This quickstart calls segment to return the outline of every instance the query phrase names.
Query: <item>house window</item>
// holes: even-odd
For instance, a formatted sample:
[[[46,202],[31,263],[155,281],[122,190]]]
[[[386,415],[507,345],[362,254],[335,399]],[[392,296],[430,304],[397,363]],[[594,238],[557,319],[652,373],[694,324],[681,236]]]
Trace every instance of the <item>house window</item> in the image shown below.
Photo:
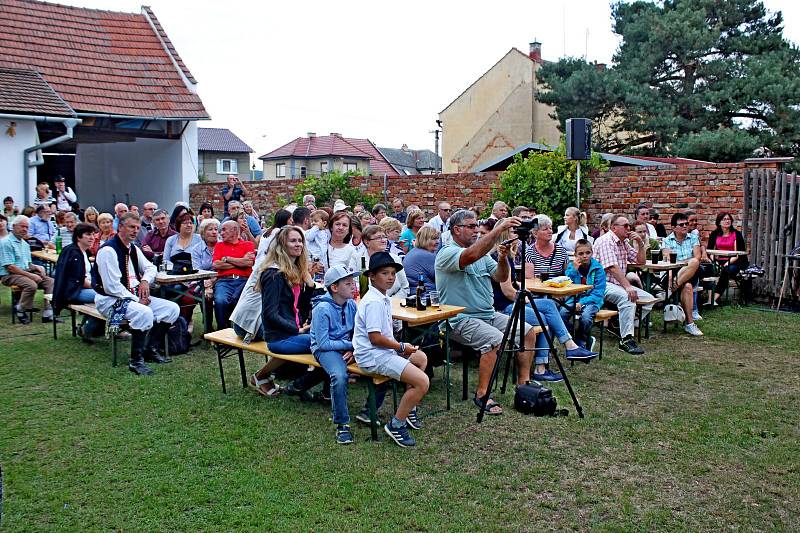
[[[218,159],[216,162],[217,167],[216,174],[238,174],[238,161],[234,159]]]
[[[322,174],[326,174],[328,171],[328,161],[322,161],[320,164],[320,173]]]
[[[286,177],[286,164],[284,163],[276,163],[276,177]]]
[[[301,166],[300,169],[300,177],[306,177],[307,173],[307,170],[305,166]]]
[[[345,162],[343,166],[344,172],[356,172],[358,169],[357,163],[351,162]]]

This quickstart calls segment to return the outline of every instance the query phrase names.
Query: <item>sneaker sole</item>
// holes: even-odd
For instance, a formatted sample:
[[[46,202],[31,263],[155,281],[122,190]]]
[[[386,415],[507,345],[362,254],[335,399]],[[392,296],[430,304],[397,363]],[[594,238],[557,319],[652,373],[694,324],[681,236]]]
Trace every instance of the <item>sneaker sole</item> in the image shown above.
[[[421,424],[417,425],[411,422],[411,420],[407,418],[406,420],[407,426],[411,429],[419,431],[422,427]]]
[[[644,351],[639,351],[631,352],[623,348],[618,346],[618,350],[624,353],[631,355],[643,355],[644,353]]]
[[[597,355],[593,355],[595,356],[581,356],[571,357],[567,356],[566,359],[570,361],[589,361],[597,357]]]
[[[398,440],[387,426],[384,425],[384,430],[387,435],[399,446],[404,448],[412,446],[414,445],[411,445],[405,444]]]

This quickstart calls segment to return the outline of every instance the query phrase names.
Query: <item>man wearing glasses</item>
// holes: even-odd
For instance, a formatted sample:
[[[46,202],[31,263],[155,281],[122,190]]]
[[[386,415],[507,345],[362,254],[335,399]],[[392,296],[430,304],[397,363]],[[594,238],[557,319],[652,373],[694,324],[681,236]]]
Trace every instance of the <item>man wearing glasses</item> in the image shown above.
[[[451,241],[450,226],[450,215],[452,209],[450,203],[444,201],[439,203],[438,208],[438,214],[429,220],[425,225],[430,227],[438,231],[440,235],[440,248],[446,246]]]
[[[694,322],[696,316],[698,319],[700,315],[694,315],[693,311],[694,303],[694,287],[698,282],[697,273],[700,265],[701,253],[701,247],[697,235],[690,231],[689,219],[685,213],[675,213],[671,218],[672,233],[664,239],[662,253],[677,253],[677,261],[686,261],[687,265],[679,270],[674,286],[674,291],[680,291],[680,299],[686,318],[685,331],[693,336],[703,336],[702,332]]]
[[[624,352],[635,355],[643,354],[644,350],[635,343],[633,336],[636,311],[636,301],[640,299],[651,299],[652,295],[632,285],[626,277],[628,263],[645,264],[645,253],[642,238],[634,231],[626,217],[622,215],[613,215],[610,222],[609,231],[598,238],[594,244],[594,254],[605,270],[607,281],[604,300],[618,307],[620,336],[619,349]],[[643,306],[641,319],[646,321],[653,304]],[[637,241],[638,246],[634,247],[629,244],[628,239]]]
[[[498,261],[488,255],[504,231],[520,225],[520,218],[512,217],[499,221],[489,233],[478,240],[478,225],[476,213],[468,210],[458,210],[450,218],[452,242],[440,250],[435,261],[436,286],[440,294],[440,303],[465,307],[465,311],[451,319],[453,340],[476,350],[480,355],[478,384],[474,402],[481,408],[480,399],[486,394],[497,354],[509,316],[495,311],[491,278],[500,283],[507,280],[510,274],[508,258],[509,248],[501,244],[498,248]],[[522,323],[525,330],[525,347],[517,354],[518,383],[522,384],[530,379],[532,353],[536,340],[536,333],[528,323]],[[486,405],[486,415],[500,415],[504,410],[491,398]]]

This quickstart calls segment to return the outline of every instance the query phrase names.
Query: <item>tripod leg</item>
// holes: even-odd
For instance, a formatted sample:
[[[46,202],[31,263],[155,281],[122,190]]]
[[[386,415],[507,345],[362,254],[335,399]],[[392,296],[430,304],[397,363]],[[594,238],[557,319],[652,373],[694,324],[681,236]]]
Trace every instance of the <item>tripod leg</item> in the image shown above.
[[[521,309],[524,314],[524,306],[520,304],[520,300],[516,300],[512,309],[511,318],[504,334],[508,334],[508,338],[511,342],[513,348],[513,339],[515,338],[520,310]],[[505,394],[512,360],[514,356],[510,355],[506,360],[503,383],[501,389],[501,393]],[[519,327],[520,331],[524,337],[524,327]],[[503,353],[498,352],[498,358],[503,357]],[[509,331],[508,325],[512,326]]]
[[[552,355],[556,362],[577,412],[580,418],[584,417],[581,406],[572,388],[564,368],[556,352],[553,347],[552,337],[547,332],[546,338],[550,347]],[[544,323],[536,306],[532,293],[526,291],[526,295],[541,325],[545,324]],[[544,333],[547,330],[543,330]]]
[[[481,423],[483,419],[486,408],[493,386],[496,382],[502,362],[502,357],[505,352],[508,345],[512,341],[511,332],[513,326],[518,315],[512,311],[512,315],[506,326],[501,342],[497,349],[496,358],[487,387],[486,393],[480,399],[480,408],[477,417],[477,423]],[[516,312],[517,307],[524,298],[518,296],[513,308]]]

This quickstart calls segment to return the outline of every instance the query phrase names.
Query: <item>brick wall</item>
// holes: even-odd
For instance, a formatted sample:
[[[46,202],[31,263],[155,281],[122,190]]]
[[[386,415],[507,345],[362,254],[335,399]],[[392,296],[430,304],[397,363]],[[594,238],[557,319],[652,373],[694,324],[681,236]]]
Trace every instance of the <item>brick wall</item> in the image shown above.
[[[590,227],[596,226],[604,212],[619,212],[631,216],[636,205],[643,202],[659,210],[661,222],[668,227],[671,215],[676,211],[695,210],[699,215],[704,235],[713,229],[715,216],[722,210],[733,212],[737,227],[741,225],[743,202],[743,178],[746,168],[776,168],[778,163],[766,161],[751,163],[737,163],[706,165],[683,165],[667,169],[653,169],[645,167],[615,167],[592,178],[592,194],[581,207],[588,212]],[[418,204],[430,214],[436,213],[436,204],[444,199],[459,207],[486,206],[491,202],[492,190],[498,179],[498,173],[450,174],[388,177],[388,199],[401,195],[407,204]],[[261,213],[274,212],[293,196],[301,179],[252,182],[246,183],[257,208]],[[222,201],[219,184],[195,184],[190,187],[192,208],[197,209],[202,202],[212,197],[216,213],[222,214]],[[354,178],[351,183],[366,192],[382,198],[383,177]]]

